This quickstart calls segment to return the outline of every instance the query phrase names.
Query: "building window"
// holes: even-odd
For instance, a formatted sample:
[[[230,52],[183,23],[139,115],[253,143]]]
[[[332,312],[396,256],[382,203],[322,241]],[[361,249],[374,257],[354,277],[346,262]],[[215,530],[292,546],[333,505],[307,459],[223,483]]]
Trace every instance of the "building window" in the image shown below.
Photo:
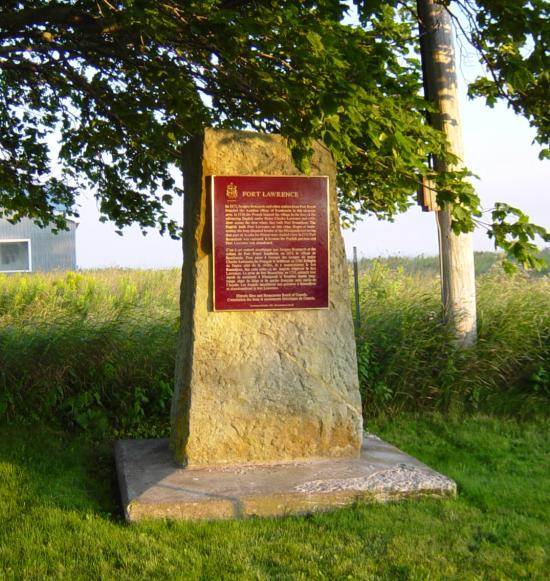
[[[24,240],[0,240],[0,272],[28,272],[32,271],[31,251],[31,244],[29,239]]]

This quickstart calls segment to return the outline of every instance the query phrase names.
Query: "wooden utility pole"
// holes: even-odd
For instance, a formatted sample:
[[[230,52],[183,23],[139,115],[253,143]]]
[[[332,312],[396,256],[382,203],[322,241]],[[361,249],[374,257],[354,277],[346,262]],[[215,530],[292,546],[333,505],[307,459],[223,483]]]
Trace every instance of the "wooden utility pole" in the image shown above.
[[[464,152],[460,121],[451,19],[445,7],[433,0],[417,0],[417,4],[420,27],[420,40],[425,92],[426,99],[435,105],[437,113],[430,115],[430,123],[445,133],[450,146],[450,151],[463,161]],[[458,342],[466,347],[474,343],[477,335],[475,274],[472,238],[471,233],[456,235],[451,228],[451,207],[447,205],[436,211],[439,239],[441,273],[442,301],[446,319],[454,328]],[[435,159],[434,164],[435,169],[442,171],[449,169],[442,160]]]

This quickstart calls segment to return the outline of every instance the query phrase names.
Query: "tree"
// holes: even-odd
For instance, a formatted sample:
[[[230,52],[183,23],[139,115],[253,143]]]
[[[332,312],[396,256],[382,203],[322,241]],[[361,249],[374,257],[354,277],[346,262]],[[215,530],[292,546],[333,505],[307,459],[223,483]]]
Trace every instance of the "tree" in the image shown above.
[[[442,133],[425,122],[426,104],[421,95],[421,71],[418,60],[415,3],[407,1],[356,0],[361,27],[341,23],[348,6],[338,0],[263,0],[122,1],[98,0],[4,0],[0,15],[0,209],[12,221],[27,215],[43,224],[50,222],[63,228],[65,217],[53,211],[60,202],[73,214],[77,192],[84,186],[93,187],[104,219],[111,219],[120,228],[133,222],[177,235],[177,226],[166,218],[164,207],[178,191],[170,174],[171,165],[178,164],[183,144],[205,125],[280,132],[287,137],[297,164],[306,171],[312,139],[321,139],[332,150],[341,170],[341,211],[348,224],[368,212],[387,219],[409,206],[422,175],[436,180],[439,200],[453,203],[453,227],[457,232],[472,229],[480,204],[462,169],[435,173],[426,161],[433,155],[453,166],[454,156],[449,153]],[[547,72],[545,2],[520,0],[512,11],[503,0],[453,0],[448,7],[465,10],[471,26],[468,33],[493,75],[476,83],[471,91],[485,95],[490,102],[504,97],[538,129],[539,142],[548,143]],[[548,235],[515,209],[499,206],[491,231],[500,245],[521,261],[534,264],[532,239],[537,234]],[[53,172],[52,140],[59,140],[58,173]],[[516,223],[507,221],[512,211],[520,216]],[[514,66],[510,66],[507,54],[514,54]]]

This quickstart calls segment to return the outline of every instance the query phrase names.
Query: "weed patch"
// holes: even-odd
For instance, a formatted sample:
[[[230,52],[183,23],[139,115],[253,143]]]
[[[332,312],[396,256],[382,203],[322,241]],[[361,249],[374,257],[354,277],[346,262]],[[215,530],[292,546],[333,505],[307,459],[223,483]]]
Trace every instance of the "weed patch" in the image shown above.
[[[179,270],[147,271],[105,270],[93,272],[43,275],[0,276],[0,417],[30,423],[48,423],[101,435],[126,436],[158,436],[167,434],[179,320]],[[531,416],[547,411],[550,389],[550,289],[548,277],[529,277],[521,273],[511,277],[496,273],[478,277],[479,340],[475,347],[462,352],[455,347],[450,333],[441,320],[438,279],[432,275],[409,274],[374,261],[361,276],[362,325],[357,331],[357,352],[365,418],[408,410],[439,410],[450,414],[474,411]]]
[[[534,415],[547,412],[550,393],[550,283],[547,277],[530,277],[522,273],[510,276],[498,272],[478,277],[477,282],[479,336],[476,344],[468,349],[457,349],[449,328],[443,323],[439,295],[439,280],[433,276],[409,275],[400,270],[394,271],[384,264],[375,263],[361,277],[361,327],[358,332],[358,360],[365,416],[393,413],[403,410],[437,410],[453,413],[468,411],[521,415]]]

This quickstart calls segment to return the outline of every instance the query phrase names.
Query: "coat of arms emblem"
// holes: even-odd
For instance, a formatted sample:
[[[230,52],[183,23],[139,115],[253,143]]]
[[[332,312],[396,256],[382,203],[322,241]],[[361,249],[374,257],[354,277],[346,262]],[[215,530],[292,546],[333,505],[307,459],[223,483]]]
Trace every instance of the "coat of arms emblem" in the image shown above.
[[[227,185],[226,190],[226,197],[230,199],[236,199],[238,196],[238,191],[237,186],[233,183],[231,183]]]

